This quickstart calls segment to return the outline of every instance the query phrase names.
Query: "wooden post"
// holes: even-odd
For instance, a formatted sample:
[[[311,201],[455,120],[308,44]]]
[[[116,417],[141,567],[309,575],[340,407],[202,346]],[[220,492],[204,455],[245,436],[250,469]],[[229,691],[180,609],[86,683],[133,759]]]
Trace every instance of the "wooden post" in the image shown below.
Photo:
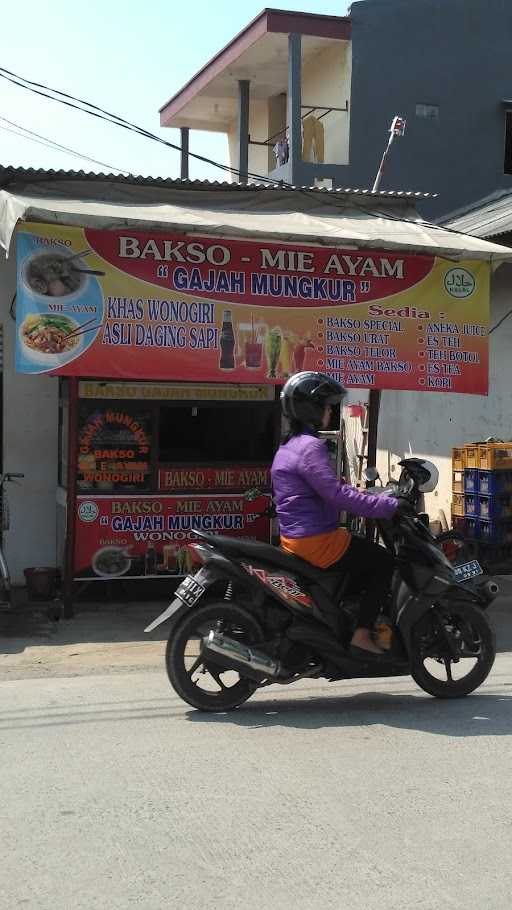
[[[368,404],[368,437],[367,460],[367,467],[376,467],[377,457],[378,433],[378,427],[381,398],[381,392],[376,390],[370,390]],[[368,520],[366,523],[366,539],[372,542],[375,538],[375,522]],[[366,482],[367,489],[375,485],[375,480]]]
[[[381,392],[376,390],[369,391],[368,412],[368,437],[367,460],[367,467],[376,467],[377,457],[378,427],[381,398]],[[370,482],[367,486],[373,486],[375,482]]]

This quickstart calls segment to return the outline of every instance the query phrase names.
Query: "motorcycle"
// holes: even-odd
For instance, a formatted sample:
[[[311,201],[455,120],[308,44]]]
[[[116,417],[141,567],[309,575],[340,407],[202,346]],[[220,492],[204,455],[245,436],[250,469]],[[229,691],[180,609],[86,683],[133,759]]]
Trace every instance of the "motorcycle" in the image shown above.
[[[166,653],[166,667],[171,686],[184,701],[202,711],[228,711],[241,705],[257,690],[275,683],[286,686],[304,678],[324,678],[330,681],[410,675],[425,692],[440,698],[462,697],[472,692],[486,680],[495,659],[494,633],[483,611],[494,595],[486,589],[468,588],[464,584],[477,570],[472,563],[455,569],[425,521],[412,510],[395,521],[378,521],[379,536],[395,559],[395,570],[391,590],[383,598],[381,623],[389,632],[389,649],[382,655],[351,655],[350,642],[357,623],[358,597],[351,590],[349,577],[318,568],[269,544],[195,532],[198,540],[190,545],[199,568],[181,582],[169,607],[144,630],[150,632],[168,620],[171,624]],[[420,479],[416,459],[405,459],[399,482],[372,491],[372,495],[403,495],[414,503]]]

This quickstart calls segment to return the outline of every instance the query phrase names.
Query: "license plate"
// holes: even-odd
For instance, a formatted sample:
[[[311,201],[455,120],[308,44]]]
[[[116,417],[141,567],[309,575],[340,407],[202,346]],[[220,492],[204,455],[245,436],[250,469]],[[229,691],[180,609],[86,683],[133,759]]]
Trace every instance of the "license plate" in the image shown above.
[[[467,563],[454,567],[456,581],[460,583],[466,581],[483,574],[482,568],[477,560],[474,560]]]
[[[174,595],[178,598],[187,606],[193,606],[199,600],[206,590],[204,586],[198,582],[196,580],[193,576],[187,576],[177,589]]]

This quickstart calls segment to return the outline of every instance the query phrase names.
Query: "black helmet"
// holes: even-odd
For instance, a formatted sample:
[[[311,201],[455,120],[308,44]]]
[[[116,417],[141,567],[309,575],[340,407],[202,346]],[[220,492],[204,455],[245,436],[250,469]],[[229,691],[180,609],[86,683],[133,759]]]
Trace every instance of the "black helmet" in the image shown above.
[[[317,429],[321,427],[325,406],[339,404],[346,394],[346,390],[339,382],[320,372],[304,371],[295,374],[288,379],[281,392],[281,405],[284,416],[289,420],[296,420],[305,425]]]

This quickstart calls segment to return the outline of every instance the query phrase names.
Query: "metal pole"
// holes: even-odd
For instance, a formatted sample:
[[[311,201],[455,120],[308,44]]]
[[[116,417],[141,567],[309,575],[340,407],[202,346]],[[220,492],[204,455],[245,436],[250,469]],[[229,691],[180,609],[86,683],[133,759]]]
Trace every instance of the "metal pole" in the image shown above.
[[[391,124],[389,140],[383,155],[379,169],[371,192],[377,192],[379,188],[383,173],[384,165],[392,144],[396,136],[400,137],[404,136],[407,122],[402,116],[395,116]]]
[[[390,150],[392,144],[395,137],[395,133],[391,132],[386,148],[382,157],[381,163],[371,192],[377,192],[380,186],[381,181],[383,174],[384,167],[387,156]]]

